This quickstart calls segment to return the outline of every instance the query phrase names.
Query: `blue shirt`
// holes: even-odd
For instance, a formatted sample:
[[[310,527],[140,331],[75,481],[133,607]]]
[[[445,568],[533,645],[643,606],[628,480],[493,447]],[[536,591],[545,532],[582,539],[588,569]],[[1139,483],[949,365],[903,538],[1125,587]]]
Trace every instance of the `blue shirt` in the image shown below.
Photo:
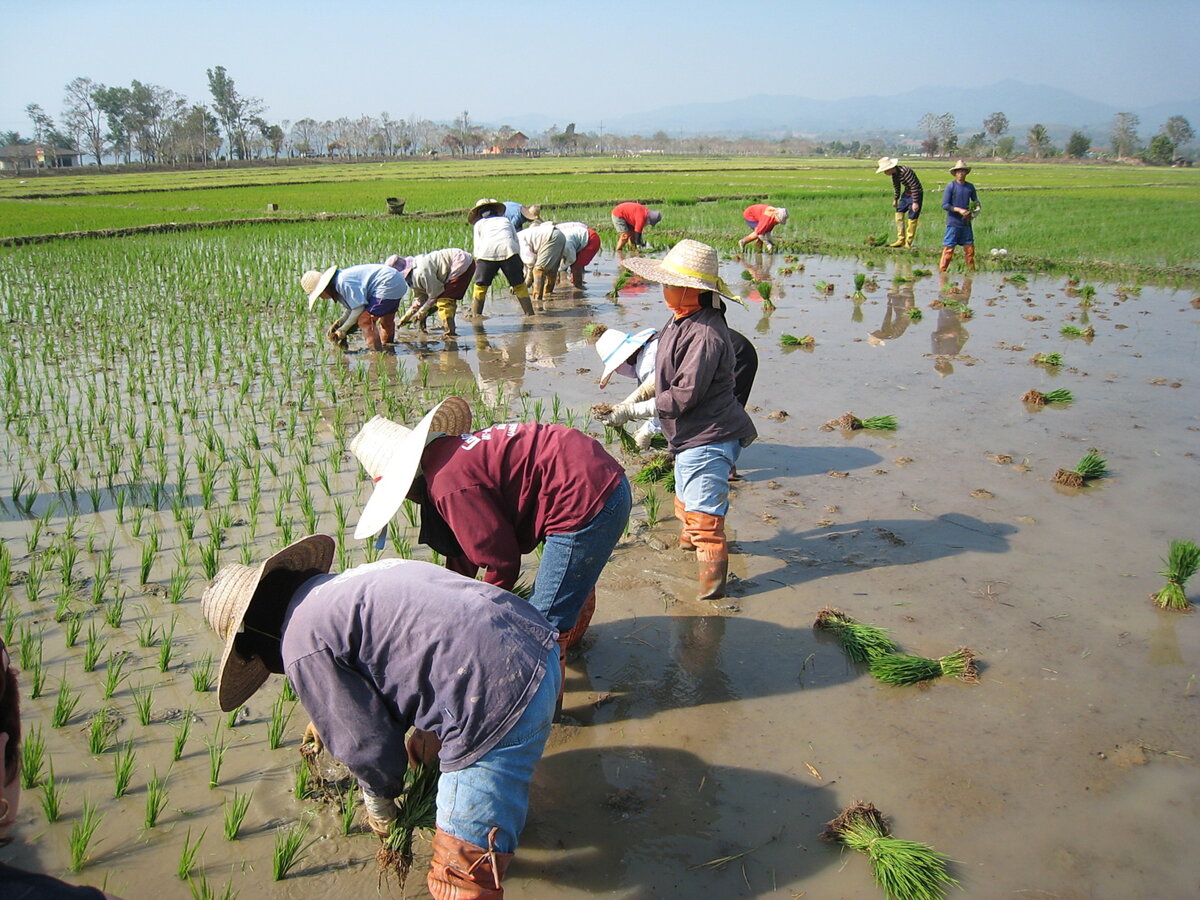
[[[378,317],[398,310],[399,302],[409,288],[406,280],[395,268],[378,264],[363,264],[340,269],[335,273],[332,284],[338,301],[349,310],[365,306],[368,312]]]
[[[514,230],[520,231],[524,225],[532,221],[524,216],[522,212],[522,204],[514,201],[504,201],[503,205],[505,208],[504,216],[512,223]]]
[[[975,187],[972,183],[964,181],[961,185],[955,180],[947,184],[943,196],[942,208],[947,211],[947,225],[965,225],[970,223],[962,215],[954,211],[955,207],[970,210],[979,205]]]

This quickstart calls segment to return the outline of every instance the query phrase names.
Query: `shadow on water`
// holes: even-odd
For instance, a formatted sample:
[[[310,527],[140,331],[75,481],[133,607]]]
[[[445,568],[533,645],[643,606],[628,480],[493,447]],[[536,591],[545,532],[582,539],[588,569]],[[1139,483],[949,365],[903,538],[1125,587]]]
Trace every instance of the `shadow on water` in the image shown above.
[[[875,466],[884,461],[882,456],[872,450],[850,446],[812,446],[802,447],[756,442],[744,451],[738,461],[738,471],[744,480],[753,482],[770,480],[774,478],[823,474],[832,471],[848,471]]]
[[[534,778],[530,795],[535,798],[521,847],[509,874],[538,883],[567,885],[580,891],[599,894],[620,891],[623,898],[760,896],[795,885],[825,866],[836,863],[837,857],[817,838],[825,823],[837,815],[831,790],[778,774],[710,764],[691,752],[665,747],[615,746],[546,753]],[[718,860],[741,855],[721,866]],[[539,851],[546,851],[546,861],[538,861]]]

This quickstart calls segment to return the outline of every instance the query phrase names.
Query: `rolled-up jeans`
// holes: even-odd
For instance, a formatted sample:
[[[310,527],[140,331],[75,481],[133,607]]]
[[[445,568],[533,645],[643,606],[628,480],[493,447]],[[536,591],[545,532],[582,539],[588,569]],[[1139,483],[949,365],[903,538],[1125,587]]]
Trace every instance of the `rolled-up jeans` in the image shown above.
[[[552,626],[563,635],[574,625],[587,598],[593,589],[616,544],[626,528],[632,503],[631,489],[627,478],[623,474],[601,509],[587,524],[575,532],[546,535],[541,559],[530,600],[531,604],[546,617]]]
[[[686,511],[704,513],[715,516],[725,516],[729,506],[729,477],[742,449],[738,440],[709,444],[676,452],[674,466],[676,494],[683,502]]]
[[[436,823],[442,831],[482,848],[489,848],[488,834],[496,827],[495,850],[504,853],[514,853],[527,817],[530,781],[543,752],[550,731],[561,679],[558,645],[554,644],[547,652],[545,676],[522,715],[496,746],[471,765],[459,771],[443,773],[438,781]]]

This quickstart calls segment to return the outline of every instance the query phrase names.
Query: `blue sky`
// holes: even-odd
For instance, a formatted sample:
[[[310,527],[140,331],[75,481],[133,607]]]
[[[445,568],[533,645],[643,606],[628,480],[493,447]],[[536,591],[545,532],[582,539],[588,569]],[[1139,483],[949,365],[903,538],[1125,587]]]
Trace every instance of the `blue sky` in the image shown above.
[[[580,123],[689,101],[728,100],[764,93],[835,99],[866,94],[891,95],[925,85],[984,86],[1006,78],[1061,87],[1095,100],[1131,107],[1200,96],[1200,67],[1194,45],[1200,26],[1200,2],[1148,2],[995,0],[987,4],[955,2],[855,2],[652,0],[641,2],[410,2],[227,2],[64,0],[39,4],[0,0],[4,34],[0,58],[0,130],[31,131],[24,107],[34,101],[58,120],[64,85],[77,75],[115,86],[135,79],[173,89],[195,102],[209,102],[205,69],[223,64],[241,93],[265,100],[269,121],[388,114],[449,120],[466,108],[475,120],[500,124],[531,112]]]

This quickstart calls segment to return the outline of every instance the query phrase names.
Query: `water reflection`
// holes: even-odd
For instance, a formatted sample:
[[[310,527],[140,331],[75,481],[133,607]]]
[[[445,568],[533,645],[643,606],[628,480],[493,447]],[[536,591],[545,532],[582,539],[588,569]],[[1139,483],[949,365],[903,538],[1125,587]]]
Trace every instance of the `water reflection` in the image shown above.
[[[898,286],[887,294],[887,303],[884,309],[883,319],[879,327],[870,334],[874,337],[883,340],[897,339],[905,332],[911,321],[908,312],[916,307],[913,287],[909,284]]]
[[[934,369],[943,377],[951,374],[955,371],[951,360],[960,354],[970,334],[965,328],[962,315],[953,309],[941,308],[938,312],[938,323],[931,335],[931,351],[934,357]],[[947,300],[955,300],[964,305],[970,302],[973,286],[972,278],[967,277],[959,284],[948,284],[944,274],[940,279],[942,297]]]

